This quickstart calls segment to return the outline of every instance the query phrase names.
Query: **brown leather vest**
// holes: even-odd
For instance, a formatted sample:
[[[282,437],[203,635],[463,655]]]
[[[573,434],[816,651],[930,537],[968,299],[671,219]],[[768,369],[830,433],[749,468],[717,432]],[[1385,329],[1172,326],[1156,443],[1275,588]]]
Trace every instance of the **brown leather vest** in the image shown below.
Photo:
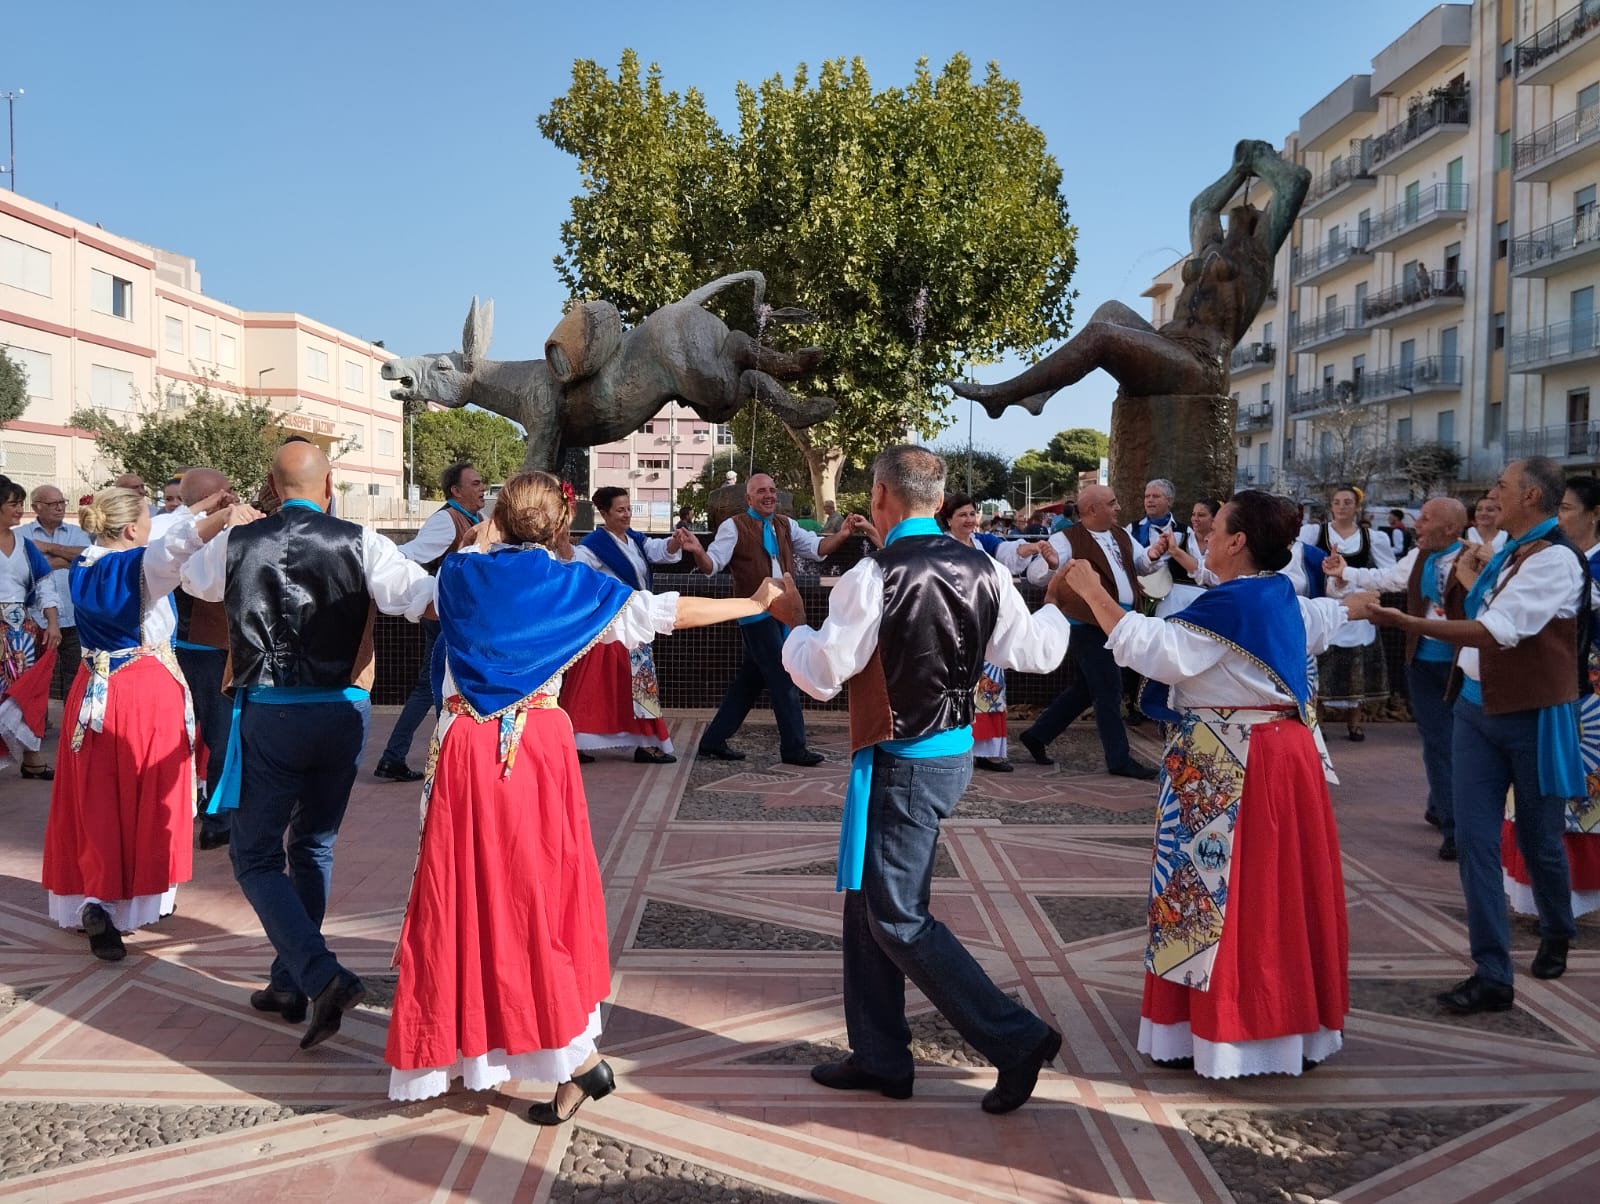
[[[1579,619],[1575,617],[1551,619],[1539,632],[1506,650],[1496,645],[1479,649],[1479,668],[1484,714],[1511,714],[1575,701],[1579,695]],[[1538,540],[1516,549],[1496,585],[1502,590],[1531,556],[1553,545],[1553,541]],[[1462,676],[1458,667],[1453,674],[1447,699],[1455,698]],[[1587,590],[1591,581],[1586,570],[1580,587]]]
[[[1086,527],[1080,523],[1066,529],[1064,533],[1074,558],[1087,560],[1097,571],[1107,592],[1114,600],[1118,599],[1119,591],[1110,562],[1100,545]],[[1144,600],[1144,594],[1139,581],[1132,540],[1122,528],[1113,526],[1111,532],[1121,553],[1124,569],[1132,588],[1134,609],[1140,609]],[[1074,594],[1067,592],[1062,597],[1061,608],[1069,619],[1091,626],[1098,626],[1090,607]]]
[[[771,577],[771,558],[763,546],[762,523],[745,513],[732,516],[738,536],[727,566],[732,576],[735,594],[747,597],[755,592],[762,582]],[[789,520],[785,515],[775,514],[772,521],[779,553],[778,560],[783,572],[793,574],[795,565]]]
[[[458,511],[448,506],[444,508],[455,528],[451,545],[444,553],[423,566],[432,575],[436,575],[446,556],[459,550],[470,540],[473,526],[469,519]]]
[[[1419,549],[1406,587],[1407,613],[1417,617],[1425,617],[1427,604],[1422,592],[1422,574],[1430,554]],[[1464,603],[1467,592],[1456,576],[1452,562],[1452,571],[1448,574],[1441,601],[1448,620],[1465,618]],[[1409,664],[1415,655],[1422,635],[1412,632],[1405,637],[1405,663]]]

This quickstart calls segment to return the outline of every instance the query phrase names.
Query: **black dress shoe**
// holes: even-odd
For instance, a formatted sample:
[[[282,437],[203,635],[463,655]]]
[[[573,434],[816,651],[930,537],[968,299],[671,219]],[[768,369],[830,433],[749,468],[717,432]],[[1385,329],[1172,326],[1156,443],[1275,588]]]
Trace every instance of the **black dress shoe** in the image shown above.
[[[1436,828],[1442,828],[1442,820],[1438,813],[1430,809],[1426,811],[1423,818],[1426,823]]]
[[[742,752],[726,746],[708,746],[703,744],[698,747],[696,754],[698,758],[708,758],[730,762],[743,761],[747,755]]]
[[[913,1093],[913,1075],[908,1075],[903,1078],[889,1078],[870,1073],[856,1065],[852,1058],[845,1061],[812,1066],[810,1073],[811,1078],[820,1085],[835,1090],[876,1090],[887,1098],[899,1100],[910,1098]]]
[[[579,764],[590,764],[595,761],[595,757],[591,754],[582,750],[576,750],[576,758]]]
[[[35,767],[24,764],[20,766],[20,776],[25,779],[36,780],[53,781],[55,776],[53,767],[46,766],[40,767]]]
[[[1447,1010],[1457,1015],[1466,1015],[1484,1012],[1501,1012],[1510,1010],[1514,1005],[1514,990],[1511,985],[1498,983],[1475,974],[1449,990],[1436,996],[1437,1001]]]
[[[343,1013],[366,999],[367,993],[360,979],[341,968],[311,1003],[310,1019],[305,1033],[300,1040],[300,1048],[309,1049],[332,1037],[339,1031]]]
[[[1053,765],[1053,760],[1046,750],[1046,744],[1030,733],[1025,732],[1018,737],[1019,741],[1030,754],[1036,763],[1042,765]]]
[[[636,763],[661,765],[677,763],[677,757],[659,748],[650,748],[640,747],[635,749],[633,759]]]
[[[1366,738],[1364,730],[1360,729],[1347,729],[1347,739],[1352,742],[1363,742]]]
[[[249,998],[250,1005],[257,1011],[279,1014],[286,1022],[296,1024],[301,1022],[305,1019],[308,1003],[307,997],[297,991],[282,991],[269,987],[252,992]]]
[[[82,926],[89,939],[90,950],[98,959],[109,961],[119,961],[124,959],[126,952],[120,933],[108,912],[99,903],[86,905],[81,914]]]
[[[794,755],[781,757],[784,764],[802,767],[813,767],[823,763],[826,759],[823,754],[808,749],[804,749]]]
[[[990,772],[1001,773],[1012,773],[1015,769],[1008,760],[986,757],[974,757],[974,764],[975,768]]]
[[[1437,855],[1440,860],[1451,861],[1456,861],[1458,857],[1456,842],[1451,838],[1445,838],[1439,847]]]
[[[1537,952],[1531,964],[1531,972],[1534,977],[1543,980],[1557,979],[1566,971],[1569,943],[1568,939],[1552,938],[1542,938]]]
[[[1027,1102],[1034,1090],[1042,1066],[1053,1061],[1062,1046],[1062,1034],[1052,1029],[1047,1029],[1047,1033],[1036,1048],[1018,1066],[1000,1071],[995,1087],[984,1095],[981,1106],[986,1113],[1005,1114],[1015,1110]]]
[[[208,851],[227,846],[230,842],[230,828],[210,829],[202,826],[197,836],[196,844],[198,849],[202,851]]]
[[[559,1096],[559,1089],[555,1100],[535,1102],[529,1109],[528,1118],[532,1123],[545,1126],[558,1125],[570,1119],[586,1100],[603,1098],[615,1089],[614,1075],[608,1064],[603,1059],[587,1073],[572,1076],[571,1082],[582,1090],[582,1094],[566,1113],[560,1113],[556,1100]]]
[[[1107,770],[1110,775],[1140,780],[1156,780],[1159,776],[1159,771],[1152,767],[1146,766],[1137,762],[1131,761],[1124,765]]]
[[[374,771],[374,776],[380,778],[398,782],[414,782],[422,780],[425,775],[421,772],[410,769],[404,762],[388,761],[380,761]]]
[[[1192,1056],[1187,1056],[1170,1059],[1152,1059],[1152,1064],[1159,1068],[1177,1070],[1193,1070],[1196,1062]]]

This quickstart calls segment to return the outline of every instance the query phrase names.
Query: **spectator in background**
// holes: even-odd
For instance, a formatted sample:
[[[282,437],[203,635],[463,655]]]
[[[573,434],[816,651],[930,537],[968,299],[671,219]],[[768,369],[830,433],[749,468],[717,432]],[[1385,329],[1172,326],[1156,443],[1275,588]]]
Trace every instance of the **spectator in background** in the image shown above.
[[[826,535],[836,534],[842,529],[844,522],[844,516],[838,513],[836,503],[830,499],[823,502],[823,520],[821,526],[821,534]]]
[[[1415,545],[1415,534],[1405,526],[1405,512],[1397,507],[1389,511],[1389,520],[1388,531],[1396,560],[1405,556]]]
[[[171,514],[178,510],[182,503],[181,489],[182,477],[178,475],[170,478],[163,487],[161,508],[164,513]]]
[[[48,560],[58,600],[58,625],[62,635],[50,692],[52,698],[64,699],[80,658],[80,648],[68,586],[68,568],[92,542],[80,528],[64,521],[67,502],[61,490],[53,485],[42,485],[33,490],[29,500],[37,519],[16,529]],[[46,621],[42,607],[36,606],[30,610],[30,617],[41,630],[46,627]]]
[[[692,506],[684,506],[679,509],[675,526],[678,529],[692,529],[694,521],[694,511]]]
[[[1061,513],[1052,524],[1050,532],[1052,534],[1063,531],[1072,526],[1078,521],[1078,510],[1076,500],[1068,498],[1063,500]]]
[[[128,489],[136,493],[141,497],[146,499],[148,510],[152,518],[162,512],[160,506],[148,503],[148,489],[142,477],[135,473],[123,473],[116,477],[112,483],[114,487]]]
[[[1493,496],[1484,496],[1471,507],[1471,524],[1466,533],[1467,542],[1480,545],[1488,544],[1493,552],[1499,552],[1509,537],[1500,527],[1501,507]]]

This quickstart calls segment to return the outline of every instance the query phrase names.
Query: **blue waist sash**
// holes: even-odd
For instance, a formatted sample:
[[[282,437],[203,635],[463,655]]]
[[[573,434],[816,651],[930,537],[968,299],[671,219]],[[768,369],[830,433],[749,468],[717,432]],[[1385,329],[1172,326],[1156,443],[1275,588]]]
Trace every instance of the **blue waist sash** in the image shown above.
[[[844,808],[836,874],[836,891],[860,890],[862,881],[874,755],[879,750],[902,758],[923,759],[959,755],[970,751],[974,745],[971,725],[914,738],[888,741],[858,749],[853,756]]]
[[[1538,709],[1537,750],[1539,789],[1543,796],[1567,799],[1587,797],[1587,787],[1580,748],[1578,703],[1571,702]],[[1479,707],[1483,705],[1481,681],[1463,675],[1459,698]]]
[[[1094,622],[1088,623],[1067,616],[1067,620],[1070,626],[1083,626],[1098,627],[1098,623]],[[1118,604],[1123,611],[1131,613],[1134,609],[1132,604],[1124,604],[1119,601]]]
[[[220,653],[226,653],[227,649],[174,638],[172,642],[175,648],[196,651]]]
[[[1431,637],[1422,636],[1412,660],[1437,663],[1448,663],[1454,660],[1454,650],[1452,646]]]
[[[255,686],[235,691],[225,756],[217,788],[208,801],[207,812],[211,814],[237,809],[242,785],[242,744],[240,736],[240,719],[246,703],[289,705],[367,701],[370,696],[368,691],[355,686],[335,687],[289,687]],[[209,755],[215,755],[215,750],[208,750]]]

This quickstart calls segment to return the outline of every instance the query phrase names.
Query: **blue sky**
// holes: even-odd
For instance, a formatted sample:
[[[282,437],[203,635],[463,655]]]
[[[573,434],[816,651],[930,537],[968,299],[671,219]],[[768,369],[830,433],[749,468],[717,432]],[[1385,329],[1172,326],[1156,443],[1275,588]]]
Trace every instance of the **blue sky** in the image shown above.
[[[566,298],[551,264],[578,179],[575,164],[540,138],[535,119],[568,86],[573,59],[591,58],[613,70],[626,46],[662,66],[668,88],[698,87],[727,126],[736,85],[839,56],[862,56],[877,87],[904,84],[921,55],[937,67],[959,50],[980,65],[992,59],[1021,86],[1025,114],[1045,131],[1079,235],[1077,322],[1108,298],[1147,308],[1139,294],[1183,249],[1189,199],[1225,168],[1239,137],[1281,141],[1302,113],[1432,7],[1409,0],[1345,0],[1331,7],[1281,0],[1087,0],[889,3],[866,0],[747,5],[692,2],[549,4],[503,0],[289,0],[249,5],[170,0],[153,4],[11,4],[0,44],[0,90],[25,88],[17,107],[17,181],[23,194],[126,236],[196,257],[208,294],[248,309],[294,309],[405,354],[455,348],[471,295],[496,299],[496,358],[536,357]],[[1042,416],[976,417],[975,441],[1015,455],[1069,426],[1107,427],[1115,382],[1101,372],[1055,397]],[[966,441],[967,406],[946,439]]]

